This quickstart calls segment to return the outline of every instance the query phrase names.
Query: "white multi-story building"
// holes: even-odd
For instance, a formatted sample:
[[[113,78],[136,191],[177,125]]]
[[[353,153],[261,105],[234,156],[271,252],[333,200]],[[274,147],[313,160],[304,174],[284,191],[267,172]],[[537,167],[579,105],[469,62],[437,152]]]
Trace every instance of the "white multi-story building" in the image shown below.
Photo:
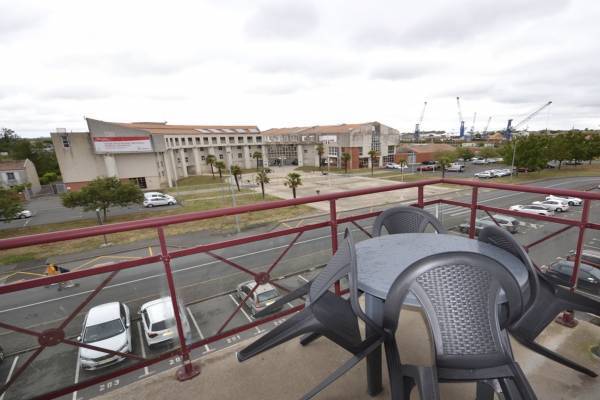
[[[143,122],[137,123],[120,123],[108,122],[86,118],[89,132],[67,132],[63,128],[51,133],[54,148],[64,182],[68,190],[78,190],[94,179],[100,176],[113,176],[136,183],[143,189],[157,189],[163,186],[173,186],[176,180],[193,175],[206,174],[211,170],[205,159],[212,154],[217,161],[223,161],[228,169],[234,164],[243,168],[251,168],[257,163],[252,157],[255,152],[262,152],[262,137],[257,126],[170,125],[166,123]]]

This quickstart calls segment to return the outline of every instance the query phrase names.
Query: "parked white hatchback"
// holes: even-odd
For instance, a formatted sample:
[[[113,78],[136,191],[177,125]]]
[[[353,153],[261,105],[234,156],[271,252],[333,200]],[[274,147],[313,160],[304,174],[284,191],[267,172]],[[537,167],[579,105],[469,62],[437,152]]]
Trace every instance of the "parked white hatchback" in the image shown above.
[[[519,211],[524,213],[535,214],[546,216],[550,216],[554,215],[554,212],[543,206],[539,205],[514,205],[509,208],[510,210],[515,211]]]
[[[173,205],[177,204],[177,200],[172,196],[158,192],[148,192],[144,194],[144,199],[143,203],[144,207],[150,207],[168,205]]]
[[[553,211],[558,213],[567,211],[570,208],[567,202],[563,202],[558,200],[554,200],[535,201],[531,204],[543,206]]]
[[[178,334],[171,297],[169,296],[154,300],[146,303],[141,306],[140,311],[145,338],[149,347],[160,343],[178,338]],[[184,334],[186,338],[192,337],[189,322],[183,310],[183,307],[179,307]]]
[[[130,314],[129,309],[125,304],[118,302],[111,302],[92,307],[88,312],[84,320],[82,332],[78,340],[83,343],[109,350],[122,353],[128,353],[132,351]],[[92,370],[122,361],[126,358],[125,357],[85,348],[80,346],[79,351],[79,358],[82,368]]]
[[[569,206],[579,206],[581,205],[583,201],[581,198],[566,196],[560,196],[550,195],[545,198],[545,200],[556,200],[568,203]]]

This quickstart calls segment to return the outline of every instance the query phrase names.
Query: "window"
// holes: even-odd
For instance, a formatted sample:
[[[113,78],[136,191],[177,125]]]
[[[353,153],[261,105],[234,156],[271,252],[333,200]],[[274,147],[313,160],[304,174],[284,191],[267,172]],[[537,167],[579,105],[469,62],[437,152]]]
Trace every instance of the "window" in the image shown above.
[[[201,160],[204,160],[202,161],[206,160],[206,156],[202,155],[201,158]]]
[[[224,137],[220,137],[220,143],[222,144],[226,144],[226,138]]]
[[[305,154],[309,152],[307,151],[309,150],[305,149],[303,151]]]
[[[391,145],[389,146],[388,147],[388,152],[386,153],[390,154],[394,154],[395,146]]]
[[[217,144],[217,138],[216,137],[212,137],[212,144]]]
[[[62,143],[64,148],[68,148],[70,147],[70,143],[69,140],[68,135],[61,135],[61,137]]]
[[[205,150],[202,146],[201,148],[200,146],[199,151],[204,151]]]
[[[242,149],[242,146],[237,146],[237,149],[240,150]]]
[[[255,146],[259,149],[260,149],[263,147],[260,145]]]
[[[218,150],[222,151],[224,149],[222,148],[224,147],[220,146],[219,145]]]
[[[142,189],[146,189],[147,187],[147,185],[145,177],[138,177],[136,178],[130,178],[129,181],[133,184],[137,185],[138,187]]]
[[[237,138],[238,142],[239,143],[243,143],[244,139],[243,141],[243,136],[240,136]]]
[[[188,163],[189,163],[189,158],[187,157],[185,157],[185,162]]]
[[[252,136],[248,136],[247,138],[247,142],[250,143],[254,142],[253,141],[252,139],[254,138]]]
[[[363,156],[363,150],[362,145],[359,149],[359,157]]]
[[[175,138],[175,145],[178,146],[179,146],[179,138]]]
[[[219,159],[223,159],[223,154],[219,154]]]
[[[201,143],[200,138],[198,137],[195,138],[196,144],[196,145],[200,145]]]
[[[193,138],[189,137],[188,138],[188,145],[193,145]]]
[[[7,179],[10,180],[15,180],[15,176],[14,172],[7,172],[6,175]]]
[[[167,148],[168,148],[170,144],[168,139],[166,137],[165,140],[165,144]]]
[[[210,144],[209,143],[209,138],[205,137],[203,139],[203,143],[206,145]]]
[[[235,143],[235,137],[229,137],[228,139],[230,144]]]
[[[338,156],[339,154],[339,147],[329,147],[328,150],[328,154],[331,156]]]
[[[243,154],[242,153],[238,153],[238,158],[240,158],[240,160],[243,156]]]
[[[256,141],[257,143],[261,143],[262,141],[262,137],[258,136],[257,138],[256,136]]]

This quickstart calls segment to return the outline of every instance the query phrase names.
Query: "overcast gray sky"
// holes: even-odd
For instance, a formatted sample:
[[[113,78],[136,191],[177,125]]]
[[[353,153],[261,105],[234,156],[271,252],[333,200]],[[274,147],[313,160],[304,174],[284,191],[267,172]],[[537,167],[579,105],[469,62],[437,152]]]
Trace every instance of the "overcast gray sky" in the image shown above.
[[[551,99],[554,103],[529,124],[529,128],[598,128],[600,124],[600,2],[585,0],[343,1],[262,0],[147,1],[0,1],[0,126],[13,128],[22,136],[44,135],[58,127],[85,130],[84,116],[111,121],[166,121],[173,123],[220,124],[256,124],[263,130],[273,127],[379,121],[405,131],[412,131],[425,100],[429,102],[422,129],[458,130],[456,96],[460,96],[466,125],[470,127],[474,111],[478,114],[476,129],[481,129],[492,115],[491,130],[504,127],[508,118],[520,119]]]

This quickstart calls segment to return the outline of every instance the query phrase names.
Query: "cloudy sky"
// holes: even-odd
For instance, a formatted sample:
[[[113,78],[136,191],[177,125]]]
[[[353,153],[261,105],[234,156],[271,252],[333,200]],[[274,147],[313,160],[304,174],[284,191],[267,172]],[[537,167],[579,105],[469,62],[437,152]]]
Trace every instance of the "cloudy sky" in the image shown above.
[[[458,130],[456,96],[460,96],[467,127],[477,111],[476,129],[481,129],[492,115],[491,130],[504,127],[508,118],[519,120],[551,99],[554,103],[528,124],[529,128],[600,128],[600,1],[585,0],[346,1],[287,0],[121,1],[0,1],[0,127],[10,127],[23,136],[45,135],[59,126],[74,130],[85,129],[84,116],[111,121],[167,121],[171,123],[222,124],[257,124],[262,130],[273,127],[362,122],[376,120],[404,131],[412,131],[425,101],[429,102],[422,129]]]

